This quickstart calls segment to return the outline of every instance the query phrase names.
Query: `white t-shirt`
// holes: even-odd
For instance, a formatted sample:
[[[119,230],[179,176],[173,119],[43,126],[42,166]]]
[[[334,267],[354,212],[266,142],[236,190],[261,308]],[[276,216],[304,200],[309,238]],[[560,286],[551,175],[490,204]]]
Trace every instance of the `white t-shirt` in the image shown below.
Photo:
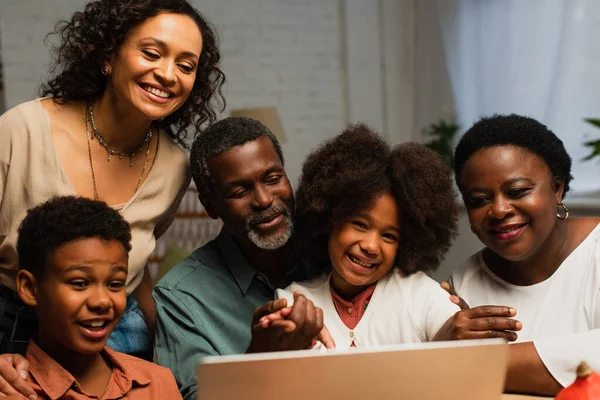
[[[551,277],[540,283],[528,286],[519,286],[508,283],[493,273],[485,264],[481,251],[469,258],[464,265],[452,274],[451,283],[457,292],[471,307],[483,305],[496,305],[511,306],[517,310],[516,319],[522,322],[523,328],[518,334],[518,342],[532,341],[543,363],[556,380],[565,387],[574,381],[577,365],[583,360],[587,361],[594,370],[600,371],[600,225],[598,225],[578,247],[568,256]]]
[[[337,348],[345,349],[350,348],[353,340],[359,349],[373,346],[431,341],[443,324],[459,310],[458,306],[450,302],[447,293],[432,279],[422,272],[406,276],[395,267],[390,273],[378,281],[366,311],[354,330],[348,329],[339,316],[332,299],[330,288],[330,275],[324,275],[309,281],[293,283],[284,290],[280,289],[276,290],[276,298],[288,298],[288,304],[293,303],[293,291],[299,290],[318,307],[323,310],[324,322],[336,343]]]

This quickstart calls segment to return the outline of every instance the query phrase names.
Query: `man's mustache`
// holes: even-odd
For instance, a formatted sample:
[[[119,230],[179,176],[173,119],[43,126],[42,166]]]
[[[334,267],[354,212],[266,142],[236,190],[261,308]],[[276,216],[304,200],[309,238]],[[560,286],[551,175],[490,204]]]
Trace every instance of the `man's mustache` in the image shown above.
[[[284,206],[273,206],[268,209],[256,213],[250,216],[246,220],[246,225],[251,226],[270,221],[281,214],[288,215],[290,214],[289,209]]]

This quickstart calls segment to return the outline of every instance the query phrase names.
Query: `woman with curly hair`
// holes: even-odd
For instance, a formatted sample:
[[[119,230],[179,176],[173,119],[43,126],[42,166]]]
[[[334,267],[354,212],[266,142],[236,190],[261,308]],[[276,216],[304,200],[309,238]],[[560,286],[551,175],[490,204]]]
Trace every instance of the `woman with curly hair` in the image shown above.
[[[571,181],[571,160],[561,140],[548,128],[534,119],[518,115],[495,115],[476,122],[461,139],[455,151],[455,176],[465,204],[472,230],[485,246],[452,274],[451,284],[459,297],[451,298],[464,309],[491,304],[498,304],[514,308],[522,328],[515,343],[510,346],[506,390],[551,395],[575,381],[577,365],[584,359],[596,370],[600,370],[600,217],[569,218],[568,210],[563,202]]]
[[[424,272],[436,269],[456,234],[458,209],[452,183],[451,172],[439,155],[419,144],[408,143],[391,148],[365,125],[354,125],[310,155],[305,162],[296,196],[296,231],[298,242],[313,261],[322,266],[322,275],[310,281],[295,283],[276,294],[292,303],[294,291],[299,290],[318,307],[323,310],[323,320],[338,348],[367,347],[379,345],[479,337],[480,333],[477,329],[462,331],[453,317],[459,308],[450,302],[446,293]],[[277,315],[266,316],[260,323],[263,327],[277,323],[288,312],[286,308]]]
[[[186,154],[178,145],[184,146],[187,133],[199,133],[202,125],[216,120],[215,98],[222,98],[220,90],[225,78],[218,66],[220,57],[216,34],[211,24],[185,0],[97,0],[89,3],[69,20],[58,24],[55,32],[60,40],[52,72],[53,76],[41,89],[42,98],[16,106],[0,117],[0,258],[0,290],[4,313],[0,330],[0,352],[22,352],[33,329],[14,290],[18,263],[15,247],[18,226],[28,210],[54,196],[75,195],[103,201],[119,211],[131,225],[132,239],[127,286],[128,299],[126,313],[107,344],[116,350],[148,358],[152,356],[154,305],[151,295],[152,287],[146,264],[158,238],[169,227],[190,180]]]

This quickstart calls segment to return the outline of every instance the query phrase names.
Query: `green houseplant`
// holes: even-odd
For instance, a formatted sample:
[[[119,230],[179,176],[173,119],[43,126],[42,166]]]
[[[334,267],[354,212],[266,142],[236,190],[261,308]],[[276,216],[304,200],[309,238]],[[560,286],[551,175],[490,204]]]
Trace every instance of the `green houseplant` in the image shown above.
[[[429,142],[424,143],[427,147],[439,153],[442,157],[445,163],[453,170],[454,165],[453,144],[453,140],[459,129],[459,125],[452,121],[446,121],[441,119],[436,123],[432,123],[423,129],[423,134],[432,138]]]
[[[600,155],[600,138],[595,140],[590,140],[583,143],[583,144],[591,149],[591,153],[583,159],[585,161],[590,160]],[[593,125],[598,128],[600,128],[600,119],[586,118],[585,121]]]

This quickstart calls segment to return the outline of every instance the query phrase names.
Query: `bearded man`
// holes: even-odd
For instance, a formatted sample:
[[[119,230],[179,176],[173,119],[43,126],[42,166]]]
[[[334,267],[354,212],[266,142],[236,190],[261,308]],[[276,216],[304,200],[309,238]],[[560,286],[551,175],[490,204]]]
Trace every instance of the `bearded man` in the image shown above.
[[[273,301],[275,289],[286,286],[293,281],[300,281],[310,278],[314,267],[296,255],[292,245],[294,201],[292,189],[284,168],[284,160],[279,142],[268,129],[257,121],[246,118],[228,118],[214,124],[197,137],[192,147],[190,159],[192,175],[199,193],[199,199],[210,217],[222,219],[224,226],[218,237],[196,251],[172,269],[156,286],[153,293],[157,309],[156,347],[158,363],[172,369],[184,398],[194,398],[196,391],[196,366],[203,356],[300,349],[308,347],[323,328],[322,312],[301,294],[296,292],[293,307],[287,307],[285,299]],[[261,326],[261,317],[279,311],[286,314],[286,319],[266,327]]]

